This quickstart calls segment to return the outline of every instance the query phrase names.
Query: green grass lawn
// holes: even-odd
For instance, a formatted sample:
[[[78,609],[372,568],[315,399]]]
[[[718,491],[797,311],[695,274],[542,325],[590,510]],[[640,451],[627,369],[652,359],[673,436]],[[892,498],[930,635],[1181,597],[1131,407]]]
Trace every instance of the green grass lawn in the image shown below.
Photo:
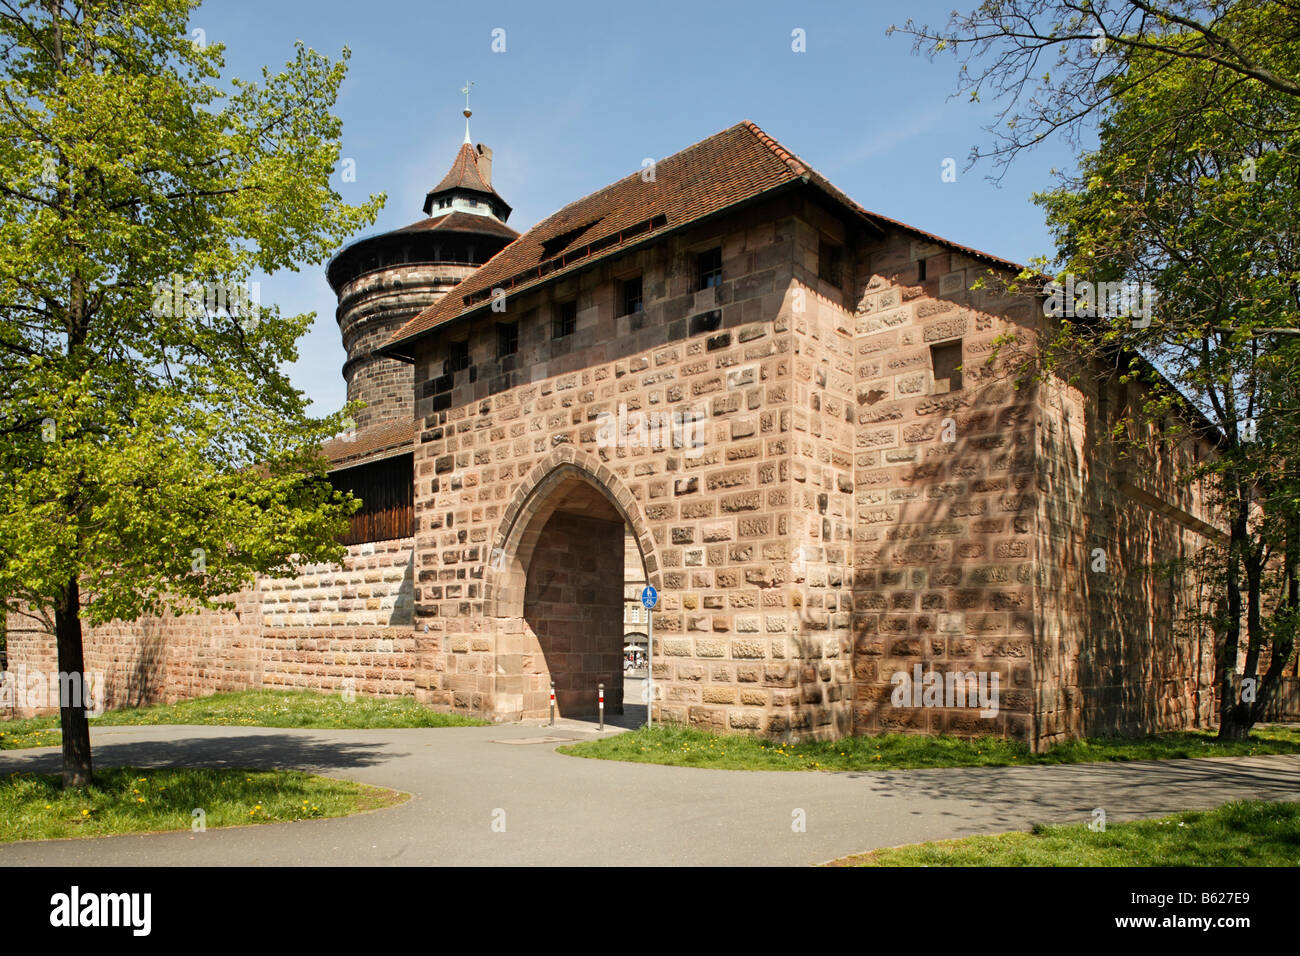
[[[745,735],[716,735],[669,724],[557,748],[562,753],[580,757],[735,770],[789,770],[854,771],[935,767],[1051,764],[1287,753],[1300,753],[1300,728],[1258,727],[1248,741],[1219,743],[1211,732],[1182,731],[1140,738],[1091,739],[1065,743],[1037,755],[1020,742],[998,738],[968,740],[951,737],[895,734],[787,744]]]
[[[211,828],[342,816],[403,803],[409,796],[392,790],[294,771],[187,768],[150,769],[119,767],[96,770],[92,787],[63,791],[58,774],[15,773],[0,779],[0,842],[194,829],[195,809],[203,810],[203,825]]]
[[[90,721],[92,727],[115,725],[178,724],[253,726],[319,729],[354,728],[369,729],[423,727],[477,726],[486,723],[466,716],[434,712],[411,698],[380,698],[357,695],[349,702],[340,694],[325,694],[309,691],[248,691],[217,694],[173,704],[109,711]],[[0,750],[60,744],[61,739],[58,716],[0,721]]]
[[[836,861],[832,865],[899,866],[1107,866],[1130,867],[1180,866],[1300,866],[1300,803],[1275,803],[1248,801],[1230,803],[1210,811],[1190,811],[1156,819],[1107,825],[1105,832],[1091,832],[1086,824],[1062,826],[1037,826],[1032,832],[982,836],[878,850]]]

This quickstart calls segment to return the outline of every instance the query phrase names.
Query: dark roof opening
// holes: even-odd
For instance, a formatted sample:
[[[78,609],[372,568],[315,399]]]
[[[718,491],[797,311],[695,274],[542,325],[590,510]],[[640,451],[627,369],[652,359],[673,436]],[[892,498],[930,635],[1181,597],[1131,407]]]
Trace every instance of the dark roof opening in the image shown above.
[[[540,259],[545,260],[558,255],[571,245],[581,236],[601,221],[601,219],[597,219],[580,226],[569,230],[551,238],[543,241]]]

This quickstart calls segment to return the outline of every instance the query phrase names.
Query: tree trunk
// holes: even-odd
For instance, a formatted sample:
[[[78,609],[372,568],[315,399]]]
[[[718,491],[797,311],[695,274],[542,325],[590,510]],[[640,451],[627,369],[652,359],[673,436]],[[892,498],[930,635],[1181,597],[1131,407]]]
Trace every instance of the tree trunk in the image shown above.
[[[1227,618],[1221,640],[1216,671],[1220,697],[1219,704],[1220,727],[1218,737],[1224,740],[1242,740],[1249,731],[1249,724],[1241,725],[1242,714],[1239,692],[1234,683],[1239,652],[1242,599],[1240,584],[1241,569],[1248,536],[1248,505],[1243,502],[1239,481],[1233,476],[1234,507],[1225,573],[1226,577]]]
[[[1217,739],[1224,741],[1243,741],[1247,739],[1254,722],[1250,717],[1250,707],[1236,704],[1229,709],[1226,709],[1221,721]]]
[[[64,789],[88,786],[92,781],[92,763],[88,720],[86,713],[86,689],[78,581],[73,576],[55,610],[55,625],[58,665],[61,674],[78,675],[76,679],[58,681],[61,690],[60,709],[63,766],[62,781]],[[77,692],[68,694],[68,699],[62,699],[62,688]]]

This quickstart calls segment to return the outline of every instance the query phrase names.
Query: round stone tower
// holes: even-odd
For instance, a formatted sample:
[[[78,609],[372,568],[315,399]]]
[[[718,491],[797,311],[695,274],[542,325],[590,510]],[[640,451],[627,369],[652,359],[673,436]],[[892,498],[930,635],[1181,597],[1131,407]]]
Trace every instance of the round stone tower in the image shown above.
[[[336,314],[347,356],[343,369],[349,399],[367,403],[354,419],[358,430],[395,420],[410,421],[414,416],[413,367],[407,363],[373,354],[409,319],[432,304],[519,235],[505,223],[512,209],[496,192],[491,183],[492,151],[481,144],[471,145],[467,121],[466,137],[448,173],[425,197],[423,209],[427,217],[406,227],[355,241],[336,254],[327,265],[327,278],[338,299]]]

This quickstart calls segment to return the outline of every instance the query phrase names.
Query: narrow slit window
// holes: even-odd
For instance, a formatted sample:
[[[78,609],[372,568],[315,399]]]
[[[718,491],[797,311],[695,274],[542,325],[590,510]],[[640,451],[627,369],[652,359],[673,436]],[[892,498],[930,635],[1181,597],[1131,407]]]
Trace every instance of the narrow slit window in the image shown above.
[[[629,315],[641,312],[643,308],[643,287],[642,278],[638,276],[621,282],[621,297],[622,315]]]
[[[819,277],[823,280],[837,286],[842,285],[843,273],[843,247],[821,240],[819,247]]]

